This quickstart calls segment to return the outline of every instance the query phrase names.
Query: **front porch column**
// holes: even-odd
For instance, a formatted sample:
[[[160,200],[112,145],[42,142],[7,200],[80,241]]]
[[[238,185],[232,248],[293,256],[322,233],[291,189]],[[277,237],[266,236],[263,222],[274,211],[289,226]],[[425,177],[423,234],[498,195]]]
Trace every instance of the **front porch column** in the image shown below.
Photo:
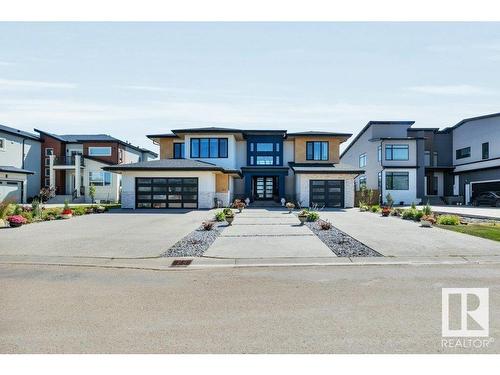
[[[75,162],[75,183],[76,197],[80,197],[81,176],[81,165],[80,167],[81,159],[81,155],[78,154],[74,156]]]
[[[55,155],[50,155],[49,158],[49,187],[52,191],[53,188],[55,192],[55,186],[56,180],[54,167],[54,163]]]

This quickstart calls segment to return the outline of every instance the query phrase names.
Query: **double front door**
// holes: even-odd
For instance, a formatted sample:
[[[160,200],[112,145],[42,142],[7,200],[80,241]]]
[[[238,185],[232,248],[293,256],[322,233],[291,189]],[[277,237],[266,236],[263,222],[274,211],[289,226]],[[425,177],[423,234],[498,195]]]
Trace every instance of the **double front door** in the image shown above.
[[[276,178],[272,176],[265,176],[261,177],[254,177],[254,185],[255,199],[264,200],[268,200],[273,199],[276,192]]]

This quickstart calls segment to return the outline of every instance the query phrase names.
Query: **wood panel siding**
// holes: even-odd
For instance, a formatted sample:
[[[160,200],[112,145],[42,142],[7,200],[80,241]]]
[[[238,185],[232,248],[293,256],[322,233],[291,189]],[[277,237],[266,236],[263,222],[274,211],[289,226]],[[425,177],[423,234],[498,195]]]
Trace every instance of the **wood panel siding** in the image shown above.
[[[160,159],[172,159],[173,157],[173,138],[162,138],[159,140],[160,150]]]
[[[326,136],[321,137],[315,136],[295,136],[295,148],[294,161],[297,163],[316,163],[320,162],[339,163],[339,149],[340,143],[344,142],[345,138]],[[329,142],[329,154],[328,152],[329,159],[326,161],[322,161],[306,160],[306,143],[312,141],[325,141]]]
[[[219,193],[227,192],[229,188],[229,176],[226,174],[216,174],[216,192]]]

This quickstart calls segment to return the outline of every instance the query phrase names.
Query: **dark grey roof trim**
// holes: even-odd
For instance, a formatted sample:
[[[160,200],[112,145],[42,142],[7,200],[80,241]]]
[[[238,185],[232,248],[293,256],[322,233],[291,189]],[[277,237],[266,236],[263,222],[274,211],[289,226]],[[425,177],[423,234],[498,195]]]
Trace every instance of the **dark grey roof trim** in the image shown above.
[[[306,131],[302,132],[297,132],[289,133],[286,135],[291,136],[320,136],[318,137],[325,136],[342,136],[349,137],[353,135],[352,133],[331,132],[321,131]]]
[[[171,133],[167,133],[165,134],[155,134],[147,135],[145,136],[151,139],[154,138],[179,138],[179,136],[175,134]]]
[[[195,128],[179,129],[175,129],[171,132],[175,134],[180,133],[240,133],[244,132],[240,129],[231,128],[213,127],[203,127],[201,128]]]
[[[405,140],[424,140],[427,138],[423,137],[378,137],[380,138],[375,138],[369,139],[369,141],[373,141],[388,140],[404,141]]]
[[[410,166],[400,165],[383,165],[382,167],[385,169],[416,169],[421,168],[418,166],[413,166],[415,165]]]
[[[363,170],[335,170],[327,169],[323,170],[319,169],[315,170],[297,170],[293,169],[294,173],[297,174],[352,174],[359,175],[365,173],[365,171]]]
[[[245,166],[240,168],[243,171],[287,171],[290,169],[288,167],[274,166]]]
[[[3,132],[18,136],[27,139],[31,139],[40,142],[40,140],[38,136],[37,135],[14,128],[3,125],[0,124],[0,131]]]
[[[410,127],[416,122],[414,121],[369,121],[363,128],[349,144],[345,150],[344,150],[340,156],[340,158],[342,158],[346,152],[350,149],[352,145],[356,143],[356,142],[364,133],[371,125],[390,124],[396,124],[405,125],[409,127]]]
[[[23,174],[31,174],[29,175],[35,174],[35,172],[28,170],[11,166],[0,166],[0,172],[16,173]]]
[[[459,122],[455,125],[449,128],[443,129],[448,131],[450,130],[453,130],[466,123],[471,121],[484,119],[489,118],[496,117],[500,116],[500,112],[498,113],[496,113],[485,115],[474,117],[464,119]]]

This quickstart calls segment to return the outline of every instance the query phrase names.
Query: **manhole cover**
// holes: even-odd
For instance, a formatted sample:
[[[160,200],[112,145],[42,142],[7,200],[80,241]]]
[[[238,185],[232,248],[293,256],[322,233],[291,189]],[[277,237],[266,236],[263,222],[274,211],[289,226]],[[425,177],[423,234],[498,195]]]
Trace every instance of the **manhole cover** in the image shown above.
[[[190,259],[186,260],[174,260],[171,265],[171,267],[186,267],[191,264],[192,260],[193,259]]]

